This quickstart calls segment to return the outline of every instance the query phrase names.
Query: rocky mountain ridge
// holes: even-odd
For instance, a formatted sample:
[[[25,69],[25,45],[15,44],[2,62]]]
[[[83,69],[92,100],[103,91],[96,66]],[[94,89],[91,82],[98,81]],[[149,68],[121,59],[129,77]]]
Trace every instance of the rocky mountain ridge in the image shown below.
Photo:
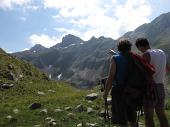
[[[95,85],[99,78],[107,75],[109,64],[109,60],[110,56],[107,53],[110,48],[116,49],[116,45],[118,40],[124,38],[128,38],[133,44],[138,37],[146,37],[150,42],[153,48],[154,47],[163,49],[166,53],[169,61],[170,59],[170,42],[169,44],[170,38],[170,13],[166,13],[161,15],[148,24],[144,24],[140,26],[133,31],[128,32],[118,39],[114,40],[110,38],[106,38],[102,36],[98,38],[94,37],[87,41],[84,41],[78,37],[70,34],[63,37],[62,42],[50,48],[44,49],[38,52],[34,52],[30,50],[12,54],[20,58],[30,62],[37,67],[44,71],[48,73],[50,78],[58,80],[62,80],[67,81],[71,83],[77,87],[84,88],[89,87]]]

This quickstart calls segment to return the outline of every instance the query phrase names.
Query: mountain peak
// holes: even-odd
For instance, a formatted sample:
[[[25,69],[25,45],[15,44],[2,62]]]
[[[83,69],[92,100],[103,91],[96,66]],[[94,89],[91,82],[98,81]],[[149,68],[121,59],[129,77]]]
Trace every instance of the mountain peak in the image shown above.
[[[37,44],[31,48],[30,51],[35,52],[39,52],[46,49],[45,47],[40,44]]]
[[[83,40],[76,36],[69,34],[67,35],[62,38],[62,42],[60,46],[62,47],[66,47],[72,44],[81,44],[79,43],[83,42]]]
[[[89,41],[97,41],[97,38],[94,36],[92,36]]]

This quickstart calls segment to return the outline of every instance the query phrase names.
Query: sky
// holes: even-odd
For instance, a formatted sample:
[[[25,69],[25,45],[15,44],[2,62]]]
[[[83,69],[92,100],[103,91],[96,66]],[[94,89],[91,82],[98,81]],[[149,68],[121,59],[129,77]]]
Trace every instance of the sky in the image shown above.
[[[50,47],[56,44],[61,42],[63,36],[68,34],[72,34],[79,37],[84,40],[89,40],[93,36],[98,37],[102,36],[109,37],[116,39],[124,34],[129,31],[132,31],[142,24],[151,22],[155,18],[164,13],[170,12],[170,0],[0,0],[0,48],[2,48],[6,51],[11,53],[12,52],[22,51],[30,48],[36,44],[40,44],[46,47]]]

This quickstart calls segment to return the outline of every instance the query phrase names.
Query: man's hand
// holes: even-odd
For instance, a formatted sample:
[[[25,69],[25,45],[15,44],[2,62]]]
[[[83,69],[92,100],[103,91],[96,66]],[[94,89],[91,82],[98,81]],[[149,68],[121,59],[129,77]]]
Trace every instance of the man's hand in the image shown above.
[[[113,49],[109,49],[109,50],[108,54],[112,55],[116,55],[117,54]]]

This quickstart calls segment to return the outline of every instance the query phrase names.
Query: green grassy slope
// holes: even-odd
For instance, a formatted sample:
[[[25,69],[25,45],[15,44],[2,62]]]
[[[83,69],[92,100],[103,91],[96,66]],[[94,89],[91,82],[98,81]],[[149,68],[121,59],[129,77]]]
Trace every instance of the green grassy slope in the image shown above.
[[[98,127],[104,126],[105,124],[111,127],[115,125],[109,125],[109,123],[105,123],[99,116],[99,112],[104,108],[104,104],[102,96],[90,103],[85,99],[86,95],[93,92],[99,92],[99,88],[97,87],[93,89],[89,90],[78,90],[73,88],[67,84],[59,82],[47,81],[35,81],[33,82],[27,81],[27,83],[23,82],[19,82],[16,86],[8,90],[0,90],[0,99],[1,103],[0,106],[0,127],[15,127],[20,126],[27,127],[31,127],[35,125],[39,125],[42,127],[49,127],[48,121],[46,119],[47,117],[51,117],[55,119],[56,123],[55,127],[76,127],[80,123],[97,123]],[[39,102],[42,106],[40,109],[32,110],[29,109],[29,105],[35,102]],[[82,104],[84,108],[84,111],[80,113],[75,111],[75,107],[80,104]],[[86,111],[88,107],[93,107],[96,113],[88,114]],[[10,115],[17,120],[10,120],[6,118],[9,114]],[[62,112],[54,112],[54,110],[59,108],[65,111]],[[36,91],[41,91],[45,93],[45,95],[38,95]],[[48,113],[39,113],[43,109],[47,109]],[[64,107],[71,107],[71,111],[66,111]],[[169,119],[170,117],[170,109],[166,110]],[[156,127],[158,127],[158,121],[155,116]],[[19,113],[14,113],[15,108],[19,110]],[[142,119],[139,121],[143,123],[143,117],[139,117]],[[56,92],[50,92],[47,90],[53,90]],[[68,113],[72,113],[74,115],[69,116]],[[170,101],[168,98],[167,100],[170,105]]]

